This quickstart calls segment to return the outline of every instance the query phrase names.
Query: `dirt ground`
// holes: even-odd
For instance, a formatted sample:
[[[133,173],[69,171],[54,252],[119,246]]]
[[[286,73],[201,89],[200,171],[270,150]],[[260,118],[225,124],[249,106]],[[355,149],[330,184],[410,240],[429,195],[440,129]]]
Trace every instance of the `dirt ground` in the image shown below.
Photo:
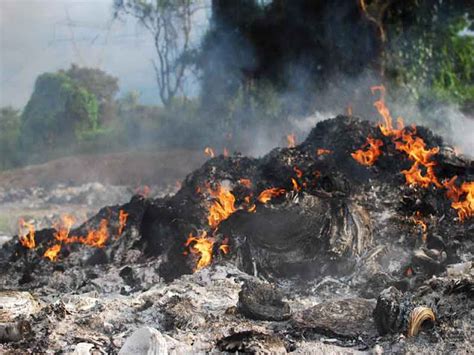
[[[203,152],[186,150],[171,150],[158,152],[131,152],[95,155],[85,155],[62,158],[39,165],[34,165],[23,168],[0,172],[0,187],[7,188],[14,188],[47,187],[62,184],[76,186],[93,182],[100,182],[107,185],[125,185],[129,186],[152,185],[168,185],[182,179],[190,172],[201,165],[206,159]]]
[[[171,150],[159,152],[132,152],[97,155],[86,155],[63,158],[38,165],[34,165],[23,168],[0,172],[0,244],[18,232],[18,220],[22,218],[34,224],[36,229],[50,227],[62,214],[73,214],[79,224],[105,206],[126,203],[133,194],[146,192],[152,196],[157,196],[175,192],[186,175],[201,165],[207,159],[202,152],[183,150]]]

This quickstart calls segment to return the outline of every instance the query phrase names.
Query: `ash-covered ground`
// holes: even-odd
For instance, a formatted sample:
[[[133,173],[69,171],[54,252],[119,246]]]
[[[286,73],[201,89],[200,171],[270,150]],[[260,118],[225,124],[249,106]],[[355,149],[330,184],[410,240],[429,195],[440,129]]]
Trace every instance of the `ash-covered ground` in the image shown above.
[[[434,149],[419,162],[373,124],[353,117],[341,116],[318,124],[303,143],[293,148],[277,148],[259,160],[238,155],[214,157],[188,176],[176,195],[150,199],[136,194],[128,203],[102,208],[98,214],[60,238],[60,227],[36,232],[34,248],[27,248],[15,238],[5,243],[0,251],[2,272],[0,282],[3,305],[0,336],[3,352],[147,353],[226,352],[309,353],[408,352],[419,353],[472,352],[473,245],[474,225],[468,200],[471,196],[461,189],[474,180],[474,163],[443,144],[443,140],[420,126],[412,136],[424,140],[422,152]],[[359,149],[368,150],[367,137],[380,140],[380,151],[372,164],[361,164],[351,155]],[[431,167],[433,175],[428,183],[407,185],[405,171],[411,171],[415,163]],[[92,229],[97,230],[104,219],[108,220],[106,241],[102,244],[84,237]],[[43,256],[56,244],[60,249],[52,261]],[[466,207],[467,214],[461,214],[454,206]],[[120,217],[126,213],[127,219],[123,230]],[[430,174],[422,169],[420,179]]]

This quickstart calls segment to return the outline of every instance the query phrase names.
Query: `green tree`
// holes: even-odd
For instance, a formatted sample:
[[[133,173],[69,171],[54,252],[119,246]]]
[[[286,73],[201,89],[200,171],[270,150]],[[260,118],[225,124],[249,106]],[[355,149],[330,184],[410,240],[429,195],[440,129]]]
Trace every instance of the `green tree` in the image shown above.
[[[19,154],[18,153],[18,139],[20,131],[20,118],[19,111],[10,107],[4,107],[0,109],[0,169],[10,168],[14,166],[18,163]]]
[[[96,97],[99,105],[99,109],[98,113],[99,123],[104,124],[114,119],[116,107],[114,99],[119,90],[118,82],[118,78],[112,76],[99,69],[80,67],[74,64],[72,64],[70,68],[64,72],[71,80],[79,86],[85,89]]]
[[[60,150],[71,146],[83,131],[96,129],[98,121],[98,102],[96,96],[77,84],[63,72],[42,74],[37,79],[33,93],[24,110],[21,117],[22,122],[20,140],[23,150],[28,154],[35,152],[41,154],[47,151]]]

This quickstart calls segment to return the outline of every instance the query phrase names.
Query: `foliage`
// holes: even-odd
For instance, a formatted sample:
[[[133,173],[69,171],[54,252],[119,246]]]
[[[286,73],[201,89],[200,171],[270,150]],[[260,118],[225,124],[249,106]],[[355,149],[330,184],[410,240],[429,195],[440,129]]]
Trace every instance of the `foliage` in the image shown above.
[[[19,111],[14,109],[11,107],[4,107],[0,109],[0,169],[10,168],[16,164],[18,159],[17,144],[20,131],[20,118]]]
[[[156,58],[153,62],[160,100],[166,106],[170,106],[174,98],[185,91],[185,82],[187,75],[190,75],[190,62],[187,58],[192,50],[191,43],[191,35],[193,14],[200,8],[200,0],[114,0],[114,7],[117,16],[122,13],[136,18],[143,27],[149,32],[152,37],[156,53]]]
[[[22,124],[20,140],[22,148],[26,154],[34,153],[39,154],[52,150],[59,146],[67,146],[76,141],[81,131],[88,130],[93,130],[97,128],[98,114],[98,103],[95,95],[78,85],[63,72],[57,73],[47,73],[39,76],[35,84],[34,91],[22,114]]]
[[[431,97],[463,105],[474,100],[474,37],[462,35],[461,31],[466,30],[473,19],[469,19],[464,1],[430,1],[426,0],[416,1],[412,0],[402,4],[395,4],[387,10],[386,30],[389,38],[385,53],[386,67],[390,78],[400,85],[408,87],[416,99],[424,99],[424,97]]]

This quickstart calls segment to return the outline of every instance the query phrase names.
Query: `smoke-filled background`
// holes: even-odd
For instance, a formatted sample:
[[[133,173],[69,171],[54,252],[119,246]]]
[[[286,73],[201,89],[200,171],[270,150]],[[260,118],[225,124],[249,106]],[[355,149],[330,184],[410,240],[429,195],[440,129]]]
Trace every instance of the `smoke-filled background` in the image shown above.
[[[187,149],[199,151],[210,145],[218,154],[224,149],[258,155],[285,143],[285,136],[294,132],[300,142],[318,120],[349,112],[367,119],[379,120],[372,104],[377,98],[370,93],[370,86],[384,84],[388,91],[387,100],[394,116],[402,115],[407,122],[427,125],[446,137],[448,141],[466,154],[472,154],[474,146],[473,101],[474,41],[472,30],[473,6],[471,1],[412,0],[403,2],[358,0],[317,1],[187,0],[168,1],[116,0],[88,1],[70,0],[2,0],[0,4],[1,16],[0,169],[8,169],[74,155],[134,151],[165,151],[171,149]]]

